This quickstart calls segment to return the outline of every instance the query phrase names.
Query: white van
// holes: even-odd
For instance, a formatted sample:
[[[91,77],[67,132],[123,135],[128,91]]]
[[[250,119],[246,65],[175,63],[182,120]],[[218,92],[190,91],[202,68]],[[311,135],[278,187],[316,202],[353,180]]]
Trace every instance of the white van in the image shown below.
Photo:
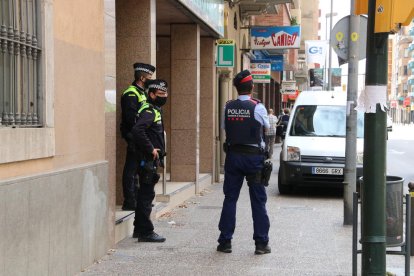
[[[278,186],[280,194],[290,193],[294,187],[303,186],[332,187],[342,187],[344,178],[346,123],[346,92],[320,91],[305,91],[300,93],[291,112],[285,139],[282,145],[282,150],[280,156],[280,164],[278,176]],[[357,177],[362,176],[363,146],[363,114],[358,114],[357,118]]]

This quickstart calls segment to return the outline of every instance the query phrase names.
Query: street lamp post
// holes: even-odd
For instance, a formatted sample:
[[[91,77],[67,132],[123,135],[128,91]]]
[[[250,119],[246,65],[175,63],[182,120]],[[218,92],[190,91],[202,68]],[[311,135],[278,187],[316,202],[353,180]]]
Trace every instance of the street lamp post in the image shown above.
[[[331,39],[330,35],[332,27],[332,20],[333,16],[337,16],[338,14],[337,12],[333,12],[333,0],[331,0],[331,9],[330,7],[331,12],[326,14],[325,15],[325,30],[326,30],[325,34],[326,40],[328,40],[329,47],[329,51],[328,74],[328,90],[331,90],[332,70],[331,68],[332,56],[332,49],[330,45],[330,41]],[[328,38],[328,21],[327,23],[328,18],[330,18],[329,33],[329,41]],[[326,64],[326,60],[325,63],[325,68],[327,68]]]

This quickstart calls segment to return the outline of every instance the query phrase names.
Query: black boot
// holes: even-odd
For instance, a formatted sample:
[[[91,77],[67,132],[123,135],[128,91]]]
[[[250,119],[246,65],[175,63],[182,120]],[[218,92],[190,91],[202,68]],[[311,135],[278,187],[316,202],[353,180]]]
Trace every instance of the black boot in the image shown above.
[[[220,243],[219,244],[217,247],[217,251],[225,253],[230,253],[232,252],[232,248],[231,243],[230,241],[226,242]]]
[[[147,235],[138,235],[138,242],[157,242],[162,243],[160,242],[165,242],[166,238],[163,237],[154,232],[151,233]]]
[[[268,245],[267,243],[256,243],[255,255],[256,254],[258,255],[271,253],[271,249]]]

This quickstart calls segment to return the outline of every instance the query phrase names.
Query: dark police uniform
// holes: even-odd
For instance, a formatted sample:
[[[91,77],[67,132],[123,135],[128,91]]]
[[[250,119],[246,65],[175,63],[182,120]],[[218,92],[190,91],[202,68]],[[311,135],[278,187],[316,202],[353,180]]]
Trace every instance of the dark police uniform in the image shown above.
[[[123,92],[121,99],[122,118],[121,127],[121,134],[128,144],[125,163],[123,171],[123,180],[122,178],[124,200],[123,207],[124,210],[134,210],[136,205],[135,192],[136,181],[135,177],[138,164],[135,154],[134,147],[131,142],[131,130],[135,123],[136,115],[142,104],[146,102],[147,96],[144,88],[137,85],[135,81]],[[155,71],[155,67],[149,64],[135,63],[134,68],[135,72],[144,72],[152,75]]]
[[[157,168],[160,164],[160,160],[153,160],[152,152],[156,148],[160,149],[159,154],[160,159],[165,155],[165,149],[164,130],[162,118],[162,112],[160,108],[152,103],[149,97],[148,102],[144,103],[138,112],[138,116],[135,124],[132,130],[132,135],[138,150],[138,163],[139,187],[137,193],[137,203],[135,212],[134,231],[134,237],[146,237],[154,233],[154,227],[151,221],[150,216],[152,209],[152,202],[155,196],[154,186],[158,181],[160,177],[157,173]],[[151,90],[151,84],[161,82],[161,80],[153,80],[149,87]],[[165,238],[159,239],[154,240],[150,240],[160,242],[165,241]]]
[[[269,238],[268,233],[270,225],[265,205],[267,200],[266,190],[261,178],[261,172],[265,161],[263,137],[263,127],[269,128],[267,112],[264,106],[258,101],[247,95],[239,95],[238,99],[230,101],[225,105],[224,126],[226,133],[226,140],[225,147],[226,153],[225,168],[225,177],[223,187],[225,197],[219,224],[219,229],[221,233],[218,240],[220,244],[217,250],[228,253],[231,253],[231,241],[235,229],[236,221],[236,205],[244,179],[245,177],[248,184],[251,204],[254,228],[253,238],[256,244],[256,254],[264,254],[262,253],[257,253],[257,245],[267,246]],[[251,77],[249,72],[246,70],[238,74],[235,78],[234,83],[236,87],[241,82],[251,81]],[[227,243],[230,247],[230,251],[224,251],[220,246]]]

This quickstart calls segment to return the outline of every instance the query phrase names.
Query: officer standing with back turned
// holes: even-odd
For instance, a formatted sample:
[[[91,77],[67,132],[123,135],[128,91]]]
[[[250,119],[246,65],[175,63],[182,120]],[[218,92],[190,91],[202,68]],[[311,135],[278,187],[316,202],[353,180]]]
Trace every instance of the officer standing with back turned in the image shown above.
[[[134,71],[134,81],[123,93],[121,97],[122,120],[121,125],[121,134],[128,144],[125,163],[123,171],[123,176],[122,180],[124,201],[122,207],[123,210],[135,210],[136,204],[136,188],[135,188],[137,180],[135,179],[138,163],[135,151],[135,147],[131,139],[131,130],[135,123],[135,119],[138,112],[142,105],[146,101],[147,97],[145,90],[147,85],[148,80],[150,80],[155,71],[155,67],[151,65],[142,63],[136,63],[133,65]]]
[[[233,81],[239,95],[237,100],[232,100],[226,103],[224,114],[224,126],[226,134],[226,141],[224,145],[224,149],[226,153],[226,158],[224,167],[225,173],[224,178],[223,191],[225,196],[219,226],[220,234],[218,241],[217,251],[228,253],[232,252],[231,240],[235,229],[236,221],[236,205],[244,179],[246,177],[250,197],[254,229],[253,238],[255,241],[255,254],[266,254],[272,252],[268,244],[269,239],[268,235],[270,224],[266,209],[267,196],[263,179],[263,171],[265,158],[263,136],[263,128],[269,128],[269,123],[266,108],[257,100],[251,98],[253,86],[252,76],[248,70],[244,70],[236,75]]]

